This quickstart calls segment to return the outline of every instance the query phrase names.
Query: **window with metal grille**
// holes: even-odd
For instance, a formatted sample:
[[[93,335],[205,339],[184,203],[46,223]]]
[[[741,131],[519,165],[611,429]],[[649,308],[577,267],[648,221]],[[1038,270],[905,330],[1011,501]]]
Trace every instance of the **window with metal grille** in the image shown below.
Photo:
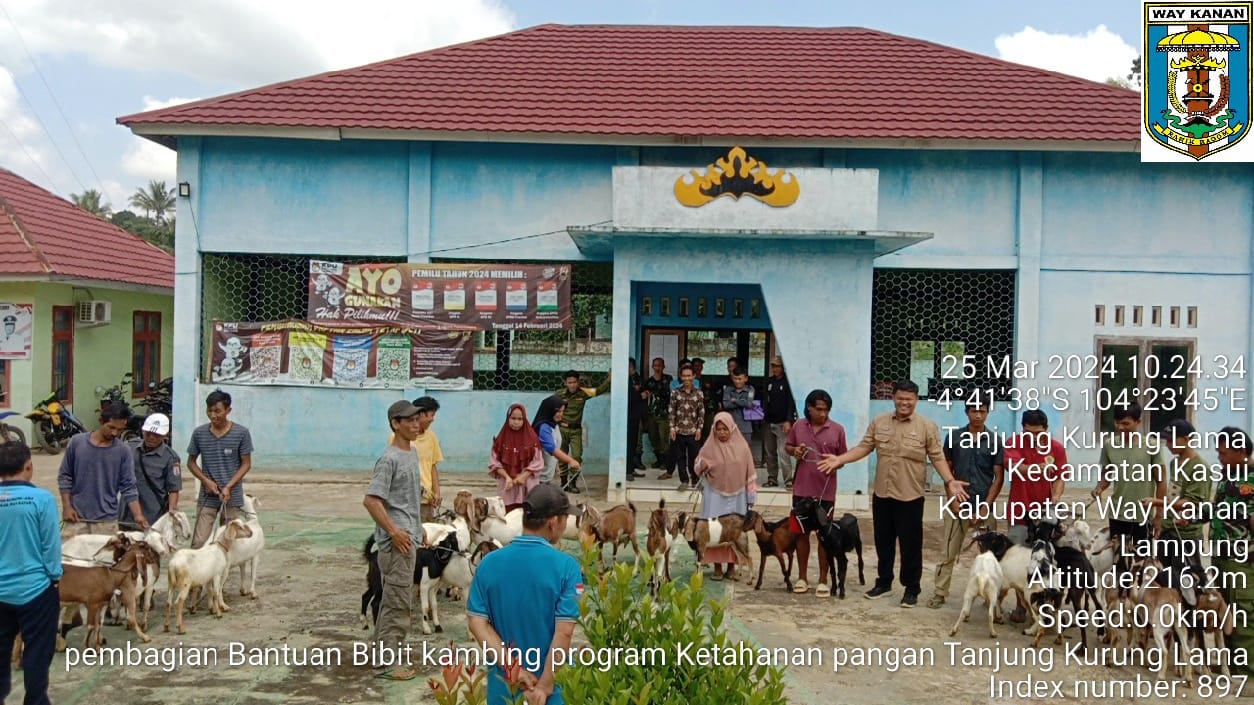
[[[573,369],[583,374],[588,386],[596,386],[610,370],[611,356],[613,271],[611,262],[572,262],[572,329],[568,331],[482,331],[476,338],[474,385],[475,390],[556,391],[562,387],[564,371]],[[523,260],[495,260],[502,264],[538,264],[543,262]],[[437,259],[442,263],[473,263],[477,260]]]
[[[309,261],[315,259],[347,263],[403,263],[405,258],[372,256],[366,257],[348,257],[332,255],[286,255],[203,253],[202,257],[201,316],[202,333],[201,360],[202,379],[207,377],[212,341],[212,324],[214,320],[248,322],[262,322],[307,318]]]
[[[135,311],[133,315],[133,338],[132,397],[143,397],[160,378],[161,312]]]
[[[1009,378],[988,378],[986,359],[998,361],[1013,359],[1015,323],[1015,272],[1000,270],[968,270],[875,269],[874,274],[872,313],[872,333],[871,398],[891,398],[893,382],[908,379],[918,383],[923,398],[936,398],[945,387],[974,391],[993,390],[994,398],[1003,398],[1011,383]],[[963,355],[972,355],[977,362],[977,377],[962,380],[954,376],[954,365],[944,363],[947,358],[961,360]]]

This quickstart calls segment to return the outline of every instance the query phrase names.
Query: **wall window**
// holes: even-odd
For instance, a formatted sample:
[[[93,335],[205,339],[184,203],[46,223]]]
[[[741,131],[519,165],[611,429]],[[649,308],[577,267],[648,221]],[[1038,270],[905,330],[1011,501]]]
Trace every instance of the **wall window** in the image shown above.
[[[135,311],[133,315],[133,340],[132,395],[138,397],[146,395],[151,385],[159,381],[161,366],[160,354],[161,344],[161,312]]]
[[[1135,401],[1143,407],[1140,429],[1144,432],[1159,432],[1174,419],[1192,420],[1192,410],[1199,404],[1205,404],[1206,400],[1189,395],[1193,390],[1191,365],[1197,341],[1190,339],[1121,338],[1096,338],[1096,351],[1101,364],[1096,395],[1091,404],[1096,416],[1095,422],[1098,430],[1113,432],[1115,428],[1115,411]]]
[[[73,350],[75,315],[75,306],[54,306],[52,310],[53,317],[52,354],[52,377],[51,381],[52,391],[58,392],[62,401],[70,402],[73,398]]]
[[[10,369],[11,365],[10,360],[0,359],[0,408],[11,408],[10,392],[11,388]]]
[[[1010,378],[987,378],[986,357],[996,360],[1013,359],[1015,323],[1015,272],[1011,270],[977,270],[967,271],[899,269],[874,269],[872,310],[872,358],[870,388],[871,398],[891,398],[893,381],[907,379],[916,381],[924,398],[935,398],[947,387],[959,386],[969,390],[993,390],[996,399],[1012,384]],[[941,378],[954,366],[945,364],[946,355],[955,353],[975,356],[979,375],[971,379]]]

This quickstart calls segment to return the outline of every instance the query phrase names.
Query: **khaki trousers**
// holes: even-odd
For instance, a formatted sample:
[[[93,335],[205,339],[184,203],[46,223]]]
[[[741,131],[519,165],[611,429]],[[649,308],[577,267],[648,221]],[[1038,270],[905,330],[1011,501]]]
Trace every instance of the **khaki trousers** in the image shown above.
[[[946,598],[949,594],[954,568],[962,551],[968,528],[968,521],[947,515],[943,519],[942,537],[943,559],[936,565],[935,582],[935,594]],[[985,525],[991,530],[996,530],[996,521],[991,517],[985,521]]]
[[[74,536],[81,535],[110,535],[118,533],[118,523],[115,521],[100,521],[96,522],[82,521],[65,523],[61,531],[61,535],[64,540]]]
[[[405,640],[411,626],[414,591],[414,574],[417,550],[416,539],[407,555],[396,551],[390,543],[378,551],[377,556],[383,587],[380,609],[375,623],[374,640],[389,648],[395,648]]]
[[[201,548],[213,536],[215,521],[220,513],[217,507],[198,506],[195,525],[191,544],[191,548]],[[221,512],[224,516],[220,524],[224,525],[229,521],[243,516],[241,508],[226,507],[224,512]]]

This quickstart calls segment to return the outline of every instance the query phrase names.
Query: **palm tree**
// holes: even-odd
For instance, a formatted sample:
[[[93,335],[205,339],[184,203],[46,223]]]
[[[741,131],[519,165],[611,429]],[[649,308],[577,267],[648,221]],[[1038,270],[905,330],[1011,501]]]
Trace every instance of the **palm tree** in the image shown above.
[[[71,194],[70,198],[75,205],[81,209],[101,218],[108,218],[111,212],[111,209],[108,204],[101,202],[103,198],[100,192],[94,189],[89,189],[80,194]]]
[[[150,180],[147,189],[137,189],[129,201],[130,205],[144,211],[158,223],[164,223],[166,214],[173,210],[175,205],[175,193],[169,189],[164,181]]]

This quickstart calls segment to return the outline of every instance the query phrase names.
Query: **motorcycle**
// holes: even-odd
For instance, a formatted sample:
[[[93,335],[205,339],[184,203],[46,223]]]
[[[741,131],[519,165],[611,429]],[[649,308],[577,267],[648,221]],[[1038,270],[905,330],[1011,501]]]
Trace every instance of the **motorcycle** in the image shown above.
[[[5,422],[6,418],[17,416],[21,416],[20,412],[8,411],[0,412],[0,443],[6,443],[14,441],[25,444],[26,440],[22,430]]]
[[[61,395],[59,391],[54,391],[41,400],[34,409],[24,416],[31,422],[34,434],[40,441],[45,452],[52,455],[58,454],[73,436],[85,432],[85,428],[79,419],[66,407],[60,401]]]
[[[142,426],[146,417],[153,413],[161,413],[171,418],[172,402],[172,378],[166,378],[158,382],[150,382],[148,394],[142,399],[134,403],[134,409],[145,409],[144,413],[135,413],[130,419],[122,437],[125,442],[142,438]],[[119,384],[101,392],[101,410],[113,402],[126,403],[126,390],[131,388],[133,376],[129,371],[122,378]]]

